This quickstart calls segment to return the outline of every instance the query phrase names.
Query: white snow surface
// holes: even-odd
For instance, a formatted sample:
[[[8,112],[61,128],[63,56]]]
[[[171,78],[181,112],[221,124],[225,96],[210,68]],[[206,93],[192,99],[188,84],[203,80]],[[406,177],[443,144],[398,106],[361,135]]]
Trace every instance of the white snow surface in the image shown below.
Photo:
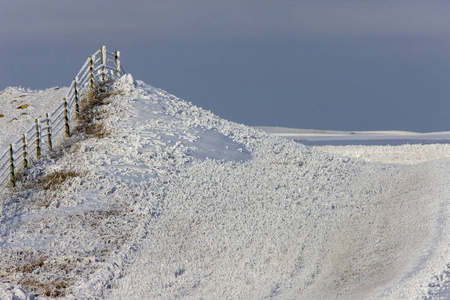
[[[117,80],[114,87],[122,92],[110,98],[110,103],[101,107],[103,128],[109,133],[102,137],[75,134],[59,149],[27,170],[17,188],[0,196],[0,299],[44,299],[58,297],[68,299],[231,299],[442,299],[448,289],[450,266],[449,202],[450,194],[450,161],[444,145],[414,145],[412,151],[406,146],[371,148],[310,147],[220,118],[211,113],[133,78],[128,74]],[[49,90],[45,101],[38,91],[26,91],[33,115],[45,114],[44,107],[59,104],[60,90]],[[0,144],[9,144],[7,133],[16,133],[28,120],[22,122],[3,122]],[[56,186],[44,189],[39,183],[45,176],[56,174],[73,174]],[[26,92],[16,88],[8,88],[14,96]],[[16,113],[14,104],[5,112]]]
[[[0,156],[8,148],[9,144],[16,142],[20,138],[22,134],[29,130],[35,122],[35,119],[42,119],[46,117],[46,113],[51,114],[57,105],[61,104],[68,91],[68,87],[55,87],[44,90],[32,90],[19,87],[9,87],[0,92],[0,126],[1,130],[0,143]]]

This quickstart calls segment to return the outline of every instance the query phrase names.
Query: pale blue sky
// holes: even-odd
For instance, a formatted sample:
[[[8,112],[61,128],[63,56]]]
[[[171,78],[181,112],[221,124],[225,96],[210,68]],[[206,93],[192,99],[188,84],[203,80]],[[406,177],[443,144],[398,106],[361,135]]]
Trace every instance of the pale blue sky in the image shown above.
[[[39,89],[60,85],[67,86],[86,58],[103,44],[110,50],[121,50],[124,69],[138,79],[166,90],[197,105],[210,110],[222,117],[249,125],[266,125],[305,128],[345,130],[396,130],[427,131],[450,130],[450,88],[448,82],[450,75],[450,1],[395,0],[363,1],[316,0],[200,1],[166,0],[162,1],[60,0],[0,0],[0,89],[10,86],[21,86]]]

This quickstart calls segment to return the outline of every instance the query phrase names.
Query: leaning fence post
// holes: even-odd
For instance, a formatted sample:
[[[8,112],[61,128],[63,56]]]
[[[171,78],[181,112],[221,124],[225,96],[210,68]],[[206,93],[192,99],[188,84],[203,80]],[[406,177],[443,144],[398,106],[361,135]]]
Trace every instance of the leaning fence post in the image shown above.
[[[13,155],[14,153],[13,151],[13,147],[11,143],[10,145],[10,185],[13,189],[15,186],[15,180],[14,163],[14,159]]]
[[[51,127],[51,123],[48,112],[46,115],[47,121],[47,128],[48,144],[49,150],[52,151],[52,138],[51,134],[52,136]]]
[[[69,116],[68,111],[66,98],[64,98],[64,115],[65,131],[65,135],[66,137],[70,137],[70,131]]]
[[[74,92],[75,102],[76,114],[76,118],[79,118],[80,110],[79,103],[78,92],[77,87],[76,78],[74,78]]]
[[[35,120],[36,126],[36,156],[37,160],[40,160],[41,156],[41,152],[40,137],[40,132],[39,119],[37,119]]]
[[[90,86],[92,90],[94,87],[94,83],[93,66],[93,59],[91,55],[90,57],[90,67],[89,71],[90,75]]]
[[[23,146],[23,158],[24,168],[27,168],[28,166],[27,151],[27,147],[26,136],[24,133],[23,136],[22,140]]]
[[[115,51],[115,76],[117,77],[119,76],[120,68],[120,51]]]
[[[102,81],[104,82],[106,78],[105,79],[105,74],[106,58],[106,47],[102,45],[100,49],[101,53],[101,57],[102,73]]]

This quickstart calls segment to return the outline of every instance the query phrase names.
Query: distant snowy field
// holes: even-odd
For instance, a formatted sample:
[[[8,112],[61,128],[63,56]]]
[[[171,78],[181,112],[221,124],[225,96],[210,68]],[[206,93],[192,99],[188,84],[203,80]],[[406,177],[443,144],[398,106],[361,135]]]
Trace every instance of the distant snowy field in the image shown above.
[[[450,132],[442,132],[420,133],[400,131],[358,131],[350,132],[340,131],[318,130],[298,129],[279,127],[267,127],[261,126],[255,128],[260,129],[275,136],[284,137],[327,152],[360,159],[373,162],[390,163],[411,164],[434,160],[442,158],[450,157]]]
[[[258,299],[445,299],[449,283],[450,263],[449,201],[450,197],[450,150],[445,141],[450,138],[449,133],[421,134],[399,132],[361,133],[330,132],[271,128],[261,128],[269,133],[225,120],[167,93],[124,75],[115,85],[121,92],[100,108],[102,125],[106,133],[103,137],[75,134],[63,147],[28,170],[23,185],[0,196],[0,299],[32,299],[35,294],[41,299],[58,297],[69,299],[101,298],[106,299],[227,299],[231,298]],[[53,88],[41,92],[9,87],[0,93],[0,144],[3,148],[19,137],[22,131],[60,102],[67,90]],[[54,174],[65,175],[54,187],[42,185],[43,180]],[[390,140],[395,146],[377,146],[380,141]],[[360,146],[355,140],[375,142]],[[426,141],[427,145],[413,144],[413,140],[421,142]]]

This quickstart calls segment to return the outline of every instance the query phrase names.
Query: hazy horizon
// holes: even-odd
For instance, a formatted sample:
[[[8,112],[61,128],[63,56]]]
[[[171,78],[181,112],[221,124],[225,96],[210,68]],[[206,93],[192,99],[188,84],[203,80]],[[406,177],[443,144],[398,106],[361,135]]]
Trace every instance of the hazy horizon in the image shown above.
[[[103,44],[111,51],[121,50],[123,67],[137,79],[165,90],[227,119],[252,126],[276,126],[336,130],[404,130],[421,132],[450,130],[450,120],[446,112],[450,110],[449,96],[450,92],[447,81],[450,76],[450,42],[446,39],[450,32],[450,3],[442,1],[427,2],[421,1],[287,1],[190,1],[86,1],[70,2],[21,0],[2,4],[0,12],[0,38],[4,41],[0,50],[0,90],[10,86],[19,86],[42,89],[54,86],[68,86],[85,59]]]

